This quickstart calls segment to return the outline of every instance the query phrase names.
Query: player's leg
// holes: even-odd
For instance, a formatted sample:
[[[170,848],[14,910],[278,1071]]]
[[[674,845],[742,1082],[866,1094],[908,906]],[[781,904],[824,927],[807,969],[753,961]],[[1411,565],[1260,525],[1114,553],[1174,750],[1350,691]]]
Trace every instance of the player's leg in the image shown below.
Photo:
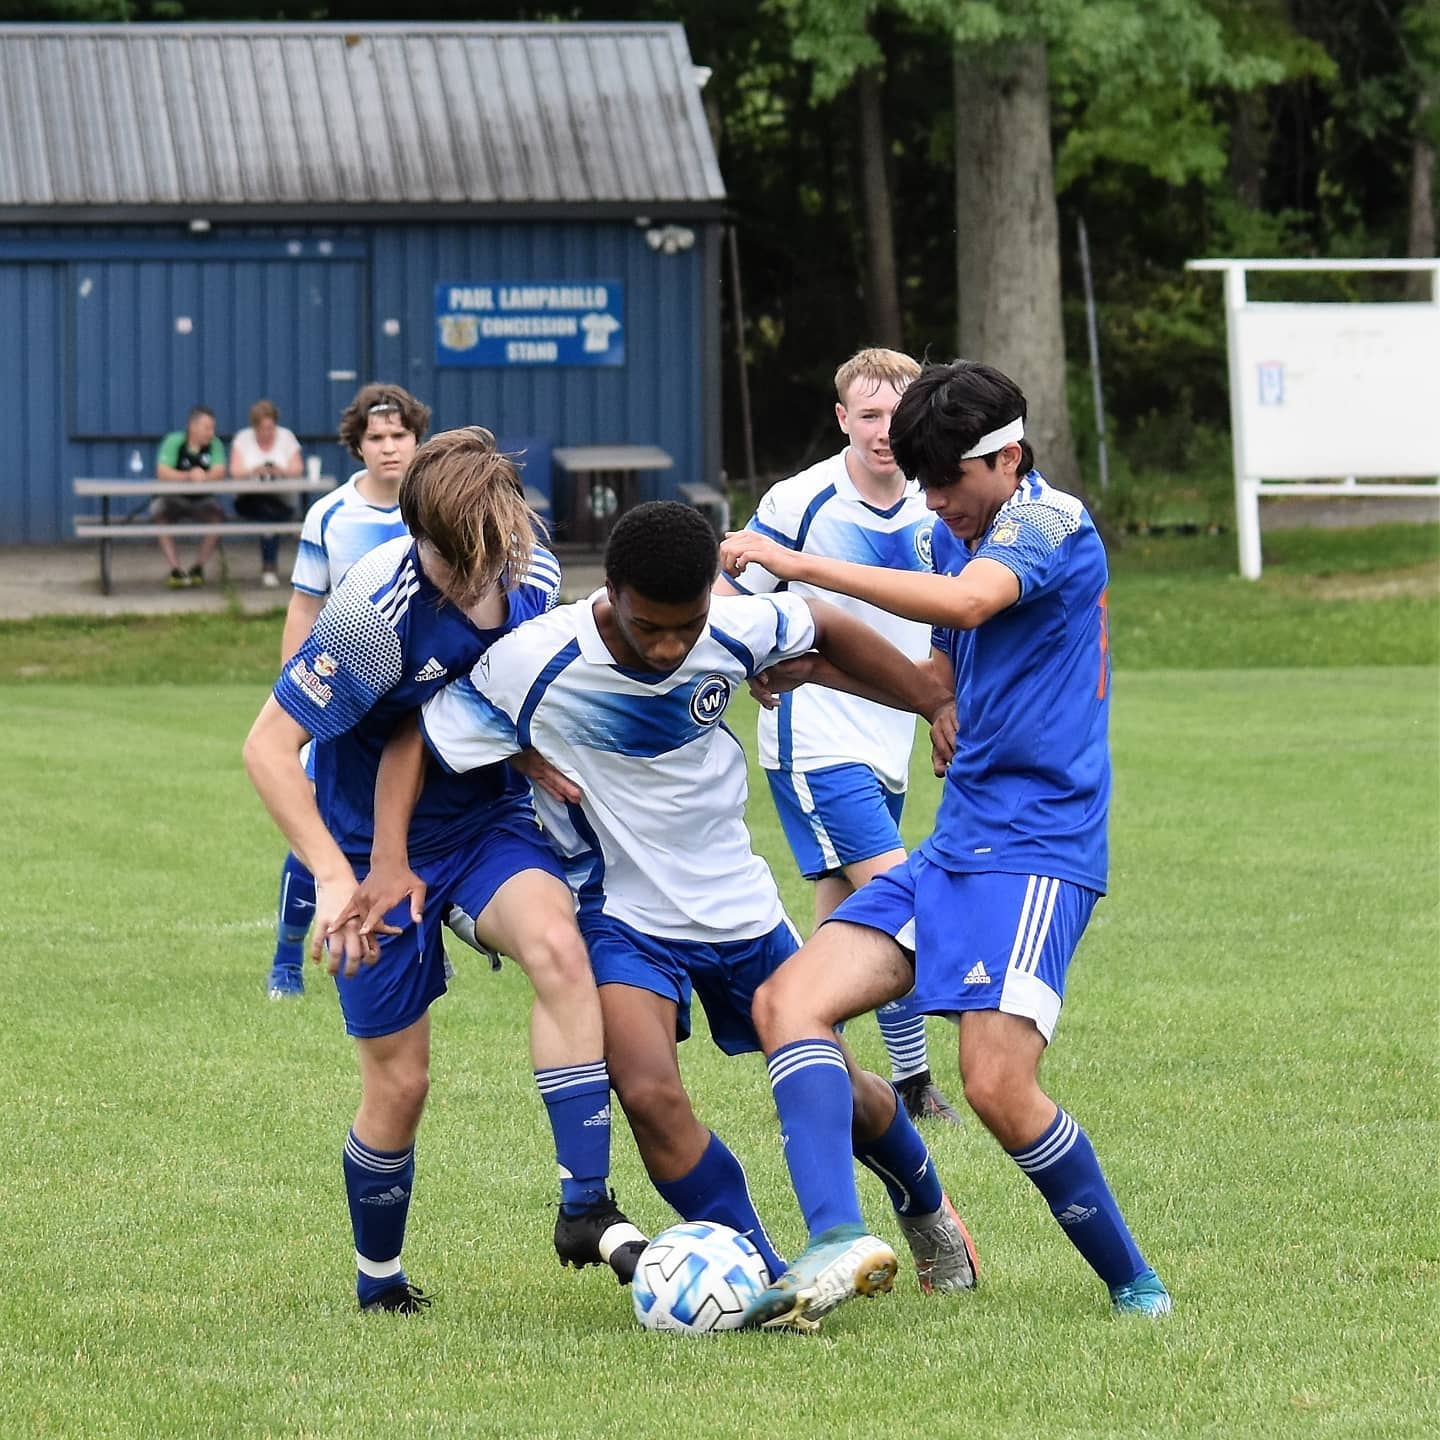
[[[981,1120],[1040,1191],[1070,1241],[1109,1288],[1116,1308],[1158,1315],[1169,1312],[1170,1300],[1133,1240],[1082,1128],[1040,1088],[1039,1064],[1059,1016],[1068,966],[1096,901],[1094,893],[1066,882],[1037,876],[984,874],[957,876],[931,871],[921,886],[917,929],[919,968],[917,983],[932,1009],[960,1013],[959,1056],[966,1098]],[[931,966],[935,954],[947,957]]]
[[[883,1182],[915,1261],[919,1284],[926,1293],[970,1290],[976,1285],[979,1273],[978,1259],[968,1229],[942,1188],[940,1175],[926,1144],[900,1098],[898,1088],[860,1067],[844,1046],[854,1097],[853,1145],[855,1158]]]
[[[361,1103],[343,1150],[342,1164],[354,1238],[357,1270],[356,1295],[362,1308],[412,1313],[430,1302],[406,1279],[401,1258],[415,1173],[415,1138],[428,1091],[429,1005],[446,990],[438,928],[411,924],[408,900],[386,917],[400,932],[380,937],[380,958],[373,966],[363,967],[352,977],[336,976],[336,986],[347,1029],[355,1039],[361,1080]]]
[[[890,1290],[898,1264],[893,1249],[865,1230],[851,1156],[855,1113],[851,1074],[834,1026],[909,990],[912,975],[903,950],[889,933],[833,920],[810,938],[756,993],[753,1014],[764,1048],[792,1183],[809,1231],[809,1244],[784,1273],[746,1312],[746,1325],[813,1327],[824,1314],[857,1294],[878,1294]]]
[[[646,1171],[660,1196],[684,1220],[704,1220],[722,1224],[750,1238],[773,1278],[785,1268],[756,1212],[742,1165],[720,1138],[697,1119],[681,1078],[676,1039],[679,1008],[675,999],[636,984],[602,983],[599,988],[605,1026],[607,1055],[612,1085],[625,1113]]]
[[[954,1125],[960,1124],[960,1116],[933,1080],[929,1064],[925,1013],[919,1009],[913,995],[907,993],[877,1008],[876,1018],[891,1066],[891,1077],[907,1112],[914,1119],[931,1119]],[[816,897],[816,928],[852,893],[859,890],[877,876],[887,872],[907,859],[905,849],[897,847],[875,856],[845,865],[838,884],[825,895],[829,908],[821,915],[822,896],[818,883]],[[904,796],[891,797],[881,789],[887,801],[897,809]]]
[[[776,770],[766,772],[778,817],[802,875],[814,883],[814,930],[818,931],[835,909],[876,875],[884,873],[907,859],[899,829],[905,794],[889,791],[869,765],[849,763],[803,772]],[[897,997],[877,1010],[876,1017],[891,1065],[892,1079],[901,1086],[909,1113],[958,1123],[959,1117],[933,1083],[928,1064],[925,1018],[905,997]]]
[[[315,882],[310,872],[293,853],[288,853],[282,865],[278,903],[276,943],[268,981],[268,998],[275,1000],[301,995],[304,989],[303,974],[306,938],[315,908]]]
[[[534,1073],[552,1131],[561,1180],[561,1200],[554,1241],[562,1263],[580,1266],[607,1262],[623,1282],[629,1281],[645,1238],[621,1213],[609,1189],[610,1147],[609,1077],[605,1060],[600,1003],[585,946],[576,925],[571,894],[560,874],[558,862],[533,824],[501,826],[484,838],[462,883],[439,905],[442,914],[451,900],[474,918],[477,937],[513,958],[529,978],[534,994],[529,1033]]]

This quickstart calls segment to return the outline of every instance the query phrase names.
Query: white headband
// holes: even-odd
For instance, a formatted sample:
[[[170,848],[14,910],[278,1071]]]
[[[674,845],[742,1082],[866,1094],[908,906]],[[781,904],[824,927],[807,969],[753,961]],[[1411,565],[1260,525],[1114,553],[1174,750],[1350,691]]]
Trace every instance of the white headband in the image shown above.
[[[1016,417],[1013,421],[982,436],[977,443],[964,453],[960,458],[966,460],[994,453],[1008,444],[1022,439],[1025,433],[1023,417]]]

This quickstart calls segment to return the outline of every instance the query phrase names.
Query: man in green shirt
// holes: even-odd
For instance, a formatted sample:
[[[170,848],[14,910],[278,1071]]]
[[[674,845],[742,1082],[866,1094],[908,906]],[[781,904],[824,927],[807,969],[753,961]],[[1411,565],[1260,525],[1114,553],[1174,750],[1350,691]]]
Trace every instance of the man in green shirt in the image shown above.
[[[196,482],[226,478],[227,455],[223,443],[217,438],[215,414],[205,406],[195,406],[188,415],[186,429],[165,435],[157,455],[156,479],[165,481]],[[203,522],[224,522],[226,515],[220,503],[213,495],[198,493],[191,495],[169,494],[155,497],[151,509],[152,517],[164,523]],[[197,560],[188,572],[181,568],[174,540],[170,535],[159,535],[158,543],[169,568],[168,585],[174,589],[204,585],[204,566],[220,542],[218,533],[202,536]]]

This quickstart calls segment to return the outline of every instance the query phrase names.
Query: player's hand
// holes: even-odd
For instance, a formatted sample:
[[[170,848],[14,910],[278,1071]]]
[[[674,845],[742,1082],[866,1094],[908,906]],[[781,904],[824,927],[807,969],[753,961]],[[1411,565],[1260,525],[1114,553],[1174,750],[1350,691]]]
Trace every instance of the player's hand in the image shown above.
[[[750,693],[763,708],[771,710],[779,707],[782,695],[810,682],[813,678],[815,656],[807,655],[780,662],[764,671],[759,672],[747,682]]]
[[[958,730],[958,717],[955,704],[951,702],[937,713],[931,724],[932,770],[938,778],[943,778],[954,755]]]
[[[310,951],[312,962],[324,962],[329,975],[343,974],[347,977],[353,976],[361,964],[373,964],[379,956],[372,943],[360,934],[359,914],[355,908],[356,886],[352,873],[348,879],[340,877],[327,881],[316,878],[316,914]]]
[[[729,576],[738,577],[750,563],[757,563],[778,579],[797,579],[796,566],[797,554],[766,537],[748,529],[728,533],[720,548],[721,569]]]
[[[581,789],[549,761],[533,748],[528,748],[509,758],[507,763],[558,802],[564,804],[579,803],[582,797]]]
[[[428,886],[410,867],[405,857],[393,859],[378,858],[357,890],[354,899],[354,909],[359,918],[358,929],[361,938],[378,959],[378,944],[375,935],[400,935],[402,927],[387,922],[384,917],[393,909],[408,898],[411,922],[418,925],[422,918]]]

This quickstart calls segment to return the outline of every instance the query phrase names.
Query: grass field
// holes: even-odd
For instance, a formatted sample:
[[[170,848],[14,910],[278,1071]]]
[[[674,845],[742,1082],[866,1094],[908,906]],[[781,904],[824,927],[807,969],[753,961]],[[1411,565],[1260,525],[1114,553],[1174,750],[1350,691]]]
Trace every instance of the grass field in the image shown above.
[[[948,1187],[975,1230],[985,1272],[975,1295],[927,1301],[904,1266],[893,1297],[840,1310],[817,1339],[746,1334],[699,1341],[643,1334],[607,1274],[561,1272],[549,1247],[554,1165],[525,1053],[526,985],[512,964],[495,976],[463,951],[453,992],[436,1006],[434,1088],[421,1139],[406,1270],[440,1298],[423,1320],[358,1316],[338,1159],[356,1088],[333,992],[317,977],[303,1003],[272,1007],[262,997],[281,847],[237,763],[240,741],[267,688],[278,621],[41,622],[0,627],[0,773],[7,799],[0,1112],[7,1279],[0,1296],[0,1436],[897,1436],[1432,1436],[1440,1426],[1436,1297],[1440,1271],[1436,1041],[1440,1002],[1440,636],[1435,530],[1404,532],[1286,538],[1258,587],[1234,580],[1189,541],[1134,543],[1118,558],[1111,610],[1115,658],[1113,879],[1077,960],[1045,1082],[1090,1131],[1130,1221],[1177,1299],[1167,1324],[1118,1323],[1032,1189],[979,1127],[927,1132]],[[759,1060],[724,1060],[700,1034],[683,1051],[697,1106],[746,1162],[758,1203],[783,1249],[802,1242]],[[631,1216],[653,1229],[668,1222],[617,1124],[615,1182]],[[797,918],[808,911],[761,789],[752,826]],[[931,1047],[943,1085],[957,1098],[950,1028],[934,1022]],[[936,786],[917,769],[906,828],[924,834]],[[877,1184],[862,1186],[872,1223],[898,1240]],[[884,1064],[873,1023],[857,1021],[851,1036],[871,1064]]]

